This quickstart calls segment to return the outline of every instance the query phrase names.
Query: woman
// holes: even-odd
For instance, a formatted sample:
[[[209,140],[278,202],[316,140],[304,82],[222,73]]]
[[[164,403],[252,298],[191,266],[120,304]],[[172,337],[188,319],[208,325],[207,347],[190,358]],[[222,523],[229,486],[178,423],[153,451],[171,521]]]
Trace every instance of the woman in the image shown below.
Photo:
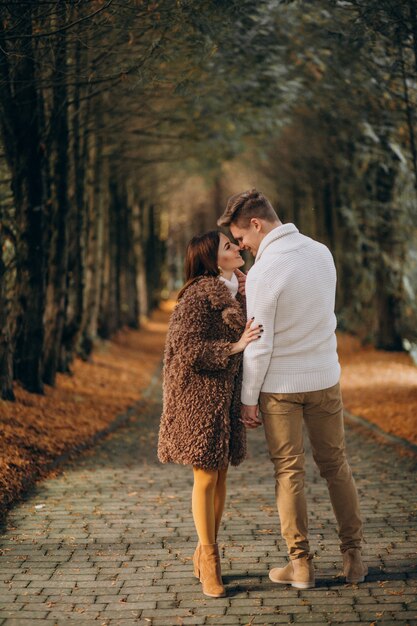
[[[173,462],[193,466],[194,482],[192,497],[192,511],[199,541],[193,558],[194,574],[202,581],[204,595],[211,597],[224,597],[225,591],[221,577],[217,537],[226,497],[226,476],[229,462],[236,466],[244,460],[246,452],[246,433],[240,418],[240,399],[242,352],[250,342],[259,338],[262,330],[259,326],[252,327],[253,319],[246,323],[244,296],[238,292],[239,283],[235,273],[244,263],[237,247],[225,235],[216,231],[211,231],[199,237],[194,237],[187,246],[185,266],[186,282],[178,297],[178,303],[172,315],[165,348],[164,367],[164,404],[159,436],[158,456],[161,463]]]

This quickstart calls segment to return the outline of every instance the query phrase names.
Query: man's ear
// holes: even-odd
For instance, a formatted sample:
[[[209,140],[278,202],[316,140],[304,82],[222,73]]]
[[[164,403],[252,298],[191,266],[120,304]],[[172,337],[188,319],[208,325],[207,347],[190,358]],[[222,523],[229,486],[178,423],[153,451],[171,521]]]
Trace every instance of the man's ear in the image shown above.
[[[257,218],[251,218],[250,223],[253,225],[257,232],[260,232],[262,229],[262,221]]]

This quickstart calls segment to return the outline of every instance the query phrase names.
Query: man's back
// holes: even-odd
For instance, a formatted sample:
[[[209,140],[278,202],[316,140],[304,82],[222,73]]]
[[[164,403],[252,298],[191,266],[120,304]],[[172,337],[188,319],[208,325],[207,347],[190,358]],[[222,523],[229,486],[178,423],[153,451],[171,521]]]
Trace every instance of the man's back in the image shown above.
[[[286,542],[290,561],[286,566],[271,569],[269,576],[273,582],[301,589],[315,587],[315,575],[308,536],[308,517],[305,493],[304,429],[308,434],[314,459],[322,477],[326,479],[332,505],[337,521],[346,583],[362,583],[369,570],[361,558],[362,524],[357,491],[346,455],[344,436],[343,405],[339,383],[340,371],[336,348],[334,304],[335,297],[336,273],[331,253],[325,246],[300,234],[294,224],[282,224],[270,201],[259,190],[251,189],[231,197],[218,225],[230,225],[230,230],[240,246],[256,254],[255,264],[249,273],[246,282],[247,309],[249,317],[265,327],[261,337],[245,349],[241,415],[242,422],[250,429],[263,425],[270,458],[274,466],[275,489],[282,536]]]
[[[336,273],[331,253],[324,245],[299,233],[294,224],[286,224],[273,230],[264,238],[258,252],[255,264],[248,274],[246,289],[249,318],[255,316],[255,323],[263,324],[265,330],[262,339],[247,348],[244,357],[244,388],[242,400],[245,404],[253,404],[255,395],[261,391],[273,393],[288,393],[324,389],[337,383],[340,375],[335,336],[336,320],[334,312]]]

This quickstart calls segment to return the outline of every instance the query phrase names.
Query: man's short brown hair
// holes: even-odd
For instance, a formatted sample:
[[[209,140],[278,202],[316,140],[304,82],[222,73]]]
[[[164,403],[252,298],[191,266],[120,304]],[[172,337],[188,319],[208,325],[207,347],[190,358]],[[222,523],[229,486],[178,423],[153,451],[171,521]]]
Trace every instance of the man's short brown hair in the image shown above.
[[[278,217],[269,200],[260,192],[255,189],[253,189],[231,196],[228,201],[226,208],[222,216],[217,221],[218,226],[229,226],[233,223],[238,224],[244,228],[248,227],[251,219],[256,218],[263,219],[269,222],[273,222],[278,221]]]

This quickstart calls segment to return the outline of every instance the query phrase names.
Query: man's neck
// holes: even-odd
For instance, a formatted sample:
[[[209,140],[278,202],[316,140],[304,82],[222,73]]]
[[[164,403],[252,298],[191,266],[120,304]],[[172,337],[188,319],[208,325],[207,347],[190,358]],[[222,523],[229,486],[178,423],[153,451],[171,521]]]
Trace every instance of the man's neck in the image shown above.
[[[282,222],[281,221],[277,221],[275,222],[264,222],[263,225],[262,232],[263,238],[266,236],[273,230],[280,226],[282,226]]]

